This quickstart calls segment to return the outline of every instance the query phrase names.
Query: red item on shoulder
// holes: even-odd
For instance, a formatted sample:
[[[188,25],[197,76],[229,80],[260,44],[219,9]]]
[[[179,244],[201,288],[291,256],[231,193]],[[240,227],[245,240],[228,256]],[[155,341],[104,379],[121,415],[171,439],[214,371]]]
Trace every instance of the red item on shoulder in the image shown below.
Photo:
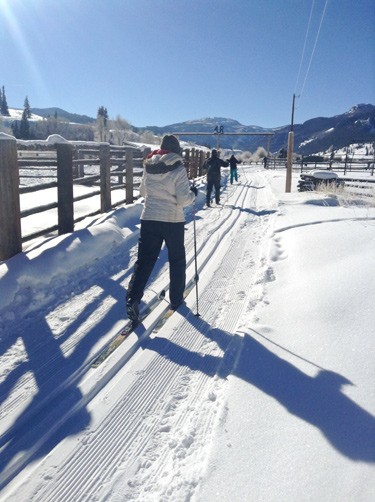
[[[169,151],[168,150],[158,149],[149,153],[146,158],[150,158],[155,155],[163,155],[169,153]]]

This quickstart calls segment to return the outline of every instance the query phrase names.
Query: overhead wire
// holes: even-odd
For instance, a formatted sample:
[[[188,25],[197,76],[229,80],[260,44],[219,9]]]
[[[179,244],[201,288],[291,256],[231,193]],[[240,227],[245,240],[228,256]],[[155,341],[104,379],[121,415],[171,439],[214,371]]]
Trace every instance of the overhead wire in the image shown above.
[[[319,26],[315,40],[314,46],[311,55],[308,67],[306,73],[305,77],[300,94],[301,96],[303,93],[304,89],[313,58],[317,44],[317,43],[320,33],[323,21],[328,3],[328,0],[326,0],[324,8],[322,14]]]
[[[295,87],[295,94],[296,92],[298,87],[302,66],[304,59],[306,49],[307,41],[310,29],[313,11],[314,10],[315,0],[313,0],[311,7],[309,19],[306,31],[304,43],[300,61]]]
[[[328,0],[325,0],[325,3],[320,20],[320,21],[315,40],[308,65],[306,71],[305,75],[299,96],[300,97],[302,96],[306,83],[311,66],[312,62],[315,52],[321,29],[325,15],[328,3]],[[301,58],[296,84],[296,90],[298,84],[302,66],[305,55],[307,40],[309,34],[312,17],[313,12],[315,4],[315,0],[313,0],[309,19],[305,37],[304,45]]]

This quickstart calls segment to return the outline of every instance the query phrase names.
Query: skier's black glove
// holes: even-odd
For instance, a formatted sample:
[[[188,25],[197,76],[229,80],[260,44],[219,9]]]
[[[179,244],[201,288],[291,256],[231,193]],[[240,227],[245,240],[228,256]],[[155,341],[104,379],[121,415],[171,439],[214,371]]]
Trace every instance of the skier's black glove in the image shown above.
[[[196,197],[198,194],[198,190],[195,186],[191,186],[190,189],[195,195]]]

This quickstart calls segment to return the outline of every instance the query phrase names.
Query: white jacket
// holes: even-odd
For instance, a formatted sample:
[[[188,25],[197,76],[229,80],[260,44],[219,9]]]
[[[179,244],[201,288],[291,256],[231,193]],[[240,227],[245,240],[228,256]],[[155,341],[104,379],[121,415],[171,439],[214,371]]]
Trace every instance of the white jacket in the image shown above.
[[[177,154],[160,150],[156,150],[149,155],[144,164],[144,172],[141,182],[140,193],[145,199],[144,208],[140,218],[143,220],[149,220],[176,223],[185,221],[183,208],[193,203],[195,196],[191,190],[186,170],[182,162],[182,157]]]

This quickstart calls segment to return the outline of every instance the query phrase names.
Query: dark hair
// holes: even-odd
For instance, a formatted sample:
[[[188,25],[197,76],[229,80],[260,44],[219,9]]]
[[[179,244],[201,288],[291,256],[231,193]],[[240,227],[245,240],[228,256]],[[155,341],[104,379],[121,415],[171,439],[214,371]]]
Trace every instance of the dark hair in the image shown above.
[[[181,149],[179,141],[174,135],[165,135],[162,140],[162,142],[160,148],[163,150],[165,150],[179,154],[181,153]]]

